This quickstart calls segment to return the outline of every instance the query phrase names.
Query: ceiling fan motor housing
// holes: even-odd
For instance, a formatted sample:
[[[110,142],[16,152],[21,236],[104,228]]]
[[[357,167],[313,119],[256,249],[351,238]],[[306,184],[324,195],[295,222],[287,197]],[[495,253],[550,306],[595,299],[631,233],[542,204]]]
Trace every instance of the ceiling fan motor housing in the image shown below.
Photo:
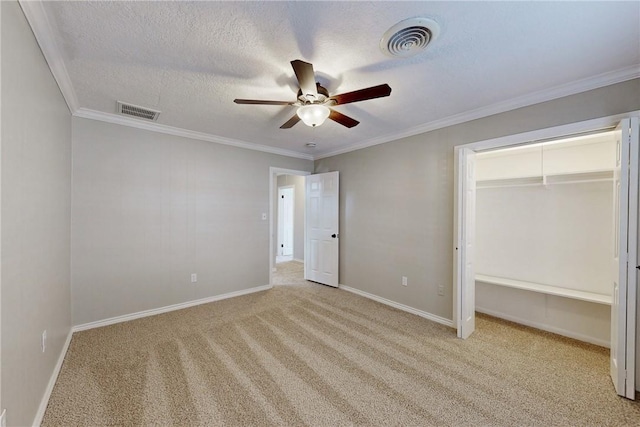
[[[301,89],[298,90],[297,98],[302,104],[306,104],[310,103],[319,104],[323,103],[329,98],[329,94],[327,89],[322,86],[317,81],[316,85],[317,91],[317,97],[307,94],[303,94]]]

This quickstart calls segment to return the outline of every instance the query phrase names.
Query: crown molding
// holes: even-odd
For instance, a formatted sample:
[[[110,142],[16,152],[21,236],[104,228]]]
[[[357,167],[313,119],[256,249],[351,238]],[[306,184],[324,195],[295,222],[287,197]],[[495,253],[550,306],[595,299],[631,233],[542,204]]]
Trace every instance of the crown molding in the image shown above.
[[[214,135],[155,123],[148,123],[125,117],[79,107],[79,103],[64,62],[62,52],[55,41],[51,24],[44,9],[43,2],[39,0],[18,0],[22,9],[71,113],[76,116],[173,135],[281,155],[310,160],[317,160],[389,142],[512,110],[595,89],[640,77],[640,64],[635,64],[628,67],[579,80],[476,109],[429,122],[398,132],[355,143],[342,148],[313,155]]]
[[[77,97],[72,85],[67,69],[64,63],[62,52],[59,48],[53,36],[53,31],[42,2],[36,1],[19,0],[19,3],[35,37],[42,53],[47,63],[72,114],[78,109],[79,105]]]
[[[115,114],[109,113],[83,108],[79,108],[72,116],[94,120],[151,131],[180,137],[222,144],[256,151],[308,160],[313,160],[313,156],[309,154],[253,143],[243,141],[190,130],[131,118]]]
[[[325,158],[385,143],[443,128],[493,115],[580,93],[633,79],[640,78],[640,63],[621,69],[586,78],[508,100],[433,121],[399,132],[371,139],[339,149],[315,155],[314,160]]]

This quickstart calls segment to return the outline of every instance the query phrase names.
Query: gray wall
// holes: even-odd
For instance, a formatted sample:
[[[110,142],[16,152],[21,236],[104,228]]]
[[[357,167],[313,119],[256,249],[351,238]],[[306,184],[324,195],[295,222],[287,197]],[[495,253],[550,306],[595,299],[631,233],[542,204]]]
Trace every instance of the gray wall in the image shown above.
[[[178,137],[73,117],[72,292],[73,321],[76,325],[269,284],[269,220],[261,220],[261,213],[269,213],[269,166],[310,171],[313,162]],[[190,283],[190,273],[198,273],[197,284]]]
[[[626,82],[480,119],[384,144],[315,161],[315,172],[339,171],[341,176],[340,213],[340,275],[342,284],[410,306],[448,319],[452,319],[453,231],[453,199],[454,189],[453,146],[628,112],[640,109],[640,79]],[[437,296],[438,285],[444,285],[445,296]],[[401,276],[408,276],[408,287],[401,286]]]
[[[2,323],[2,407],[7,409],[8,425],[31,425],[71,327],[70,310],[70,205],[71,183],[71,134],[70,113],[33,36],[19,5],[14,2],[2,2],[2,60],[2,148],[1,185]],[[40,347],[41,334],[46,328],[48,336],[46,353],[42,353]]]
[[[280,175],[277,179],[277,187],[290,186],[294,186],[294,251],[293,256],[294,260],[304,261],[304,219],[305,197],[305,180],[304,176],[288,175]],[[276,224],[277,226],[278,203],[276,190],[275,210]],[[277,241],[278,231],[276,227],[275,235],[276,249],[277,254]]]

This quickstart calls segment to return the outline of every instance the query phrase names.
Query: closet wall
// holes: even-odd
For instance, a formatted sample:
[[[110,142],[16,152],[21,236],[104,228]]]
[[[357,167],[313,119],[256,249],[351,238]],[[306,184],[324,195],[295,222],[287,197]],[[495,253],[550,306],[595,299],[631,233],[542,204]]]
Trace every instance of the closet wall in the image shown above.
[[[477,171],[477,204],[476,303],[478,311],[608,347],[610,335],[611,272],[613,240],[613,170],[615,163],[616,143],[613,131],[586,137],[478,154]]]

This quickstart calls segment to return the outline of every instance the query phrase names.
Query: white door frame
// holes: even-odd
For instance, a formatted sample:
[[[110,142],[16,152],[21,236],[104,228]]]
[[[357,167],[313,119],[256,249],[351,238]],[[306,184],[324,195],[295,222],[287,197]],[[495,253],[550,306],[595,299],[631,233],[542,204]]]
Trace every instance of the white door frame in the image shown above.
[[[454,235],[453,256],[454,260],[453,283],[453,325],[457,330],[459,338],[461,335],[462,314],[464,311],[462,295],[464,295],[462,277],[461,253],[463,249],[462,242],[462,228],[466,219],[462,210],[462,198],[464,194],[461,190],[462,180],[460,174],[464,172],[460,163],[460,154],[462,149],[470,149],[474,151],[481,151],[531,143],[547,139],[555,139],[584,132],[588,132],[600,129],[614,128],[620,120],[631,117],[640,117],[640,110],[629,113],[606,117],[565,125],[543,129],[461,145],[454,147]],[[635,344],[627,347],[627,357],[635,361]]]
[[[312,172],[300,170],[296,170],[274,167],[269,167],[269,217],[268,215],[269,226],[269,285],[273,287],[273,274],[275,266],[275,252],[274,254],[275,243],[277,240],[277,236],[274,236],[275,228],[274,223],[277,219],[275,216],[275,206],[274,201],[277,194],[277,175],[283,175],[306,176],[311,174]]]

